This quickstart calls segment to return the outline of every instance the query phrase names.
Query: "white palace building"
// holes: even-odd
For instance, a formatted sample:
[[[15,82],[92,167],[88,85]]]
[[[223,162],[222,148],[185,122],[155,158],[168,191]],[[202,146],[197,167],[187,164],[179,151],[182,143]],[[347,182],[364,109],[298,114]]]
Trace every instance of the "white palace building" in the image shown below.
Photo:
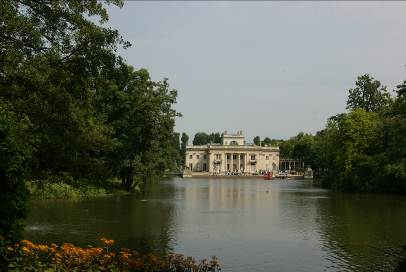
[[[221,144],[210,143],[206,145],[188,145],[186,149],[185,172],[185,176],[202,175],[255,175],[264,172],[272,172],[277,173],[279,165],[279,147],[269,146],[259,146],[252,144],[247,144],[244,136],[240,130],[237,134],[231,134],[223,133]]]

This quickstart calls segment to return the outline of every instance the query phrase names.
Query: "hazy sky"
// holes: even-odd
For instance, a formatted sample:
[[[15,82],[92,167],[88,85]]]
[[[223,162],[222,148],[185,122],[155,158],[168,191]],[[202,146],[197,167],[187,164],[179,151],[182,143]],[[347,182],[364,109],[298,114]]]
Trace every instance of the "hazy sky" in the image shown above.
[[[178,103],[175,108],[184,115],[177,120],[176,131],[186,132],[192,137],[195,132],[233,131],[242,130],[250,142],[255,135],[277,138],[287,138],[301,131],[313,133],[323,128],[328,117],[344,111],[348,88],[353,87],[357,76],[368,72],[391,90],[399,83],[406,79],[406,2],[400,2],[229,2],[147,2],[127,1],[122,9],[114,7],[109,8],[111,26],[119,30],[133,46],[121,53],[129,63],[137,68],[147,68],[155,81],[167,77],[172,87],[178,90]]]

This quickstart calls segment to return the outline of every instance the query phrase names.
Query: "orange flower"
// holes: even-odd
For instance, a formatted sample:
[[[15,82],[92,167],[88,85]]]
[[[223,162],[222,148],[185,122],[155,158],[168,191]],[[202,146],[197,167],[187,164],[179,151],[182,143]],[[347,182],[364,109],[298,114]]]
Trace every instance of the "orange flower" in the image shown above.
[[[114,240],[110,240],[106,238],[102,237],[104,238],[101,238],[100,240],[103,244],[107,246],[111,246],[113,245],[115,241]]]
[[[24,246],[20,249],[22,250],[24,254],[30,254],[31,253],[30,249],[26,246]]]

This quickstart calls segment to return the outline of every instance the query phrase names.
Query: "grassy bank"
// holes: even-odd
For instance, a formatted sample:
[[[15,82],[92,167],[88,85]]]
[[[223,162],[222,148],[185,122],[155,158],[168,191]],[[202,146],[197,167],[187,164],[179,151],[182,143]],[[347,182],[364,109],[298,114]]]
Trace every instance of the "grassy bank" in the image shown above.
[[[128,194],[129,192],[122,189],[119,181],[115,180],[111,180],[98,184],[77,181],[70,183],[59,181],[52,182],[48,181],[27,181],[27,187],[30,194],[30,198],[34,200],[59,199],[77,199],[86,198],[109,195],[112,194]]]

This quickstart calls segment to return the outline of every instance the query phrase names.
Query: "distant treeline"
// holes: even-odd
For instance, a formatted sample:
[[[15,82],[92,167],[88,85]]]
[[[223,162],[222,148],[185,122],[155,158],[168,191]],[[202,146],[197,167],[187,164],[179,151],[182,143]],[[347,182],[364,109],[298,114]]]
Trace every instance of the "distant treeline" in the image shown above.
[[[372,77],[368,74],[358,77],[353,89],[349,90],[347,105],[348,112],[335,115],[329,118],[325,129],[318,132],[314,135],[302,133],[287,140],[274,140],[280,147],[281,157],[299,159],[311,166],[324,185],[339,190],[406,193],[406,81],[398,85],[392,96],[388,91],[386,87]]]
[[[173,108],[178,93],[170,88],[167,80],[152,81],[147,69],[136,70],[125,62],[116,52],[118,48],[130,46],[116,30],[102,26],[108,17],[103,1],[45,1],[6,1],[0,3],[0,209],[0,238],[16,238],[20,230],[20,220],[25,217],[27,194],[25,182],[35,180],[43,182],[62,182],[73,183],[78,179],[82,183],[101,184],[107,180],[119,177],[124,189],[131,190],[137,183],[144,184],[154,176],[158,177],[172,171],[180,160],[179,145],[179,134],[174,133],[175,117],[180,115]],[[122,0],[105,1],[122,7]]]
[[[379,81],[367,74],[361,76],[356,80],[355,87],[348,91],[347,112],[330,117],[325,128],[314,135],[302,132],[287,140],[265,137],[262,141],[259,136],[254,136],[253,143],[259,146],[280,146],[280,158],[291,158],[300,160],[313,169],[317,178],[327,187],[338,190],[406,193],[406,80],[397,86],[392,96],[388,91]],[[202,145],[210,143],[220,143],[222,135],[218,132],[212,133],[199,132],[194,135],[193,145]]]

